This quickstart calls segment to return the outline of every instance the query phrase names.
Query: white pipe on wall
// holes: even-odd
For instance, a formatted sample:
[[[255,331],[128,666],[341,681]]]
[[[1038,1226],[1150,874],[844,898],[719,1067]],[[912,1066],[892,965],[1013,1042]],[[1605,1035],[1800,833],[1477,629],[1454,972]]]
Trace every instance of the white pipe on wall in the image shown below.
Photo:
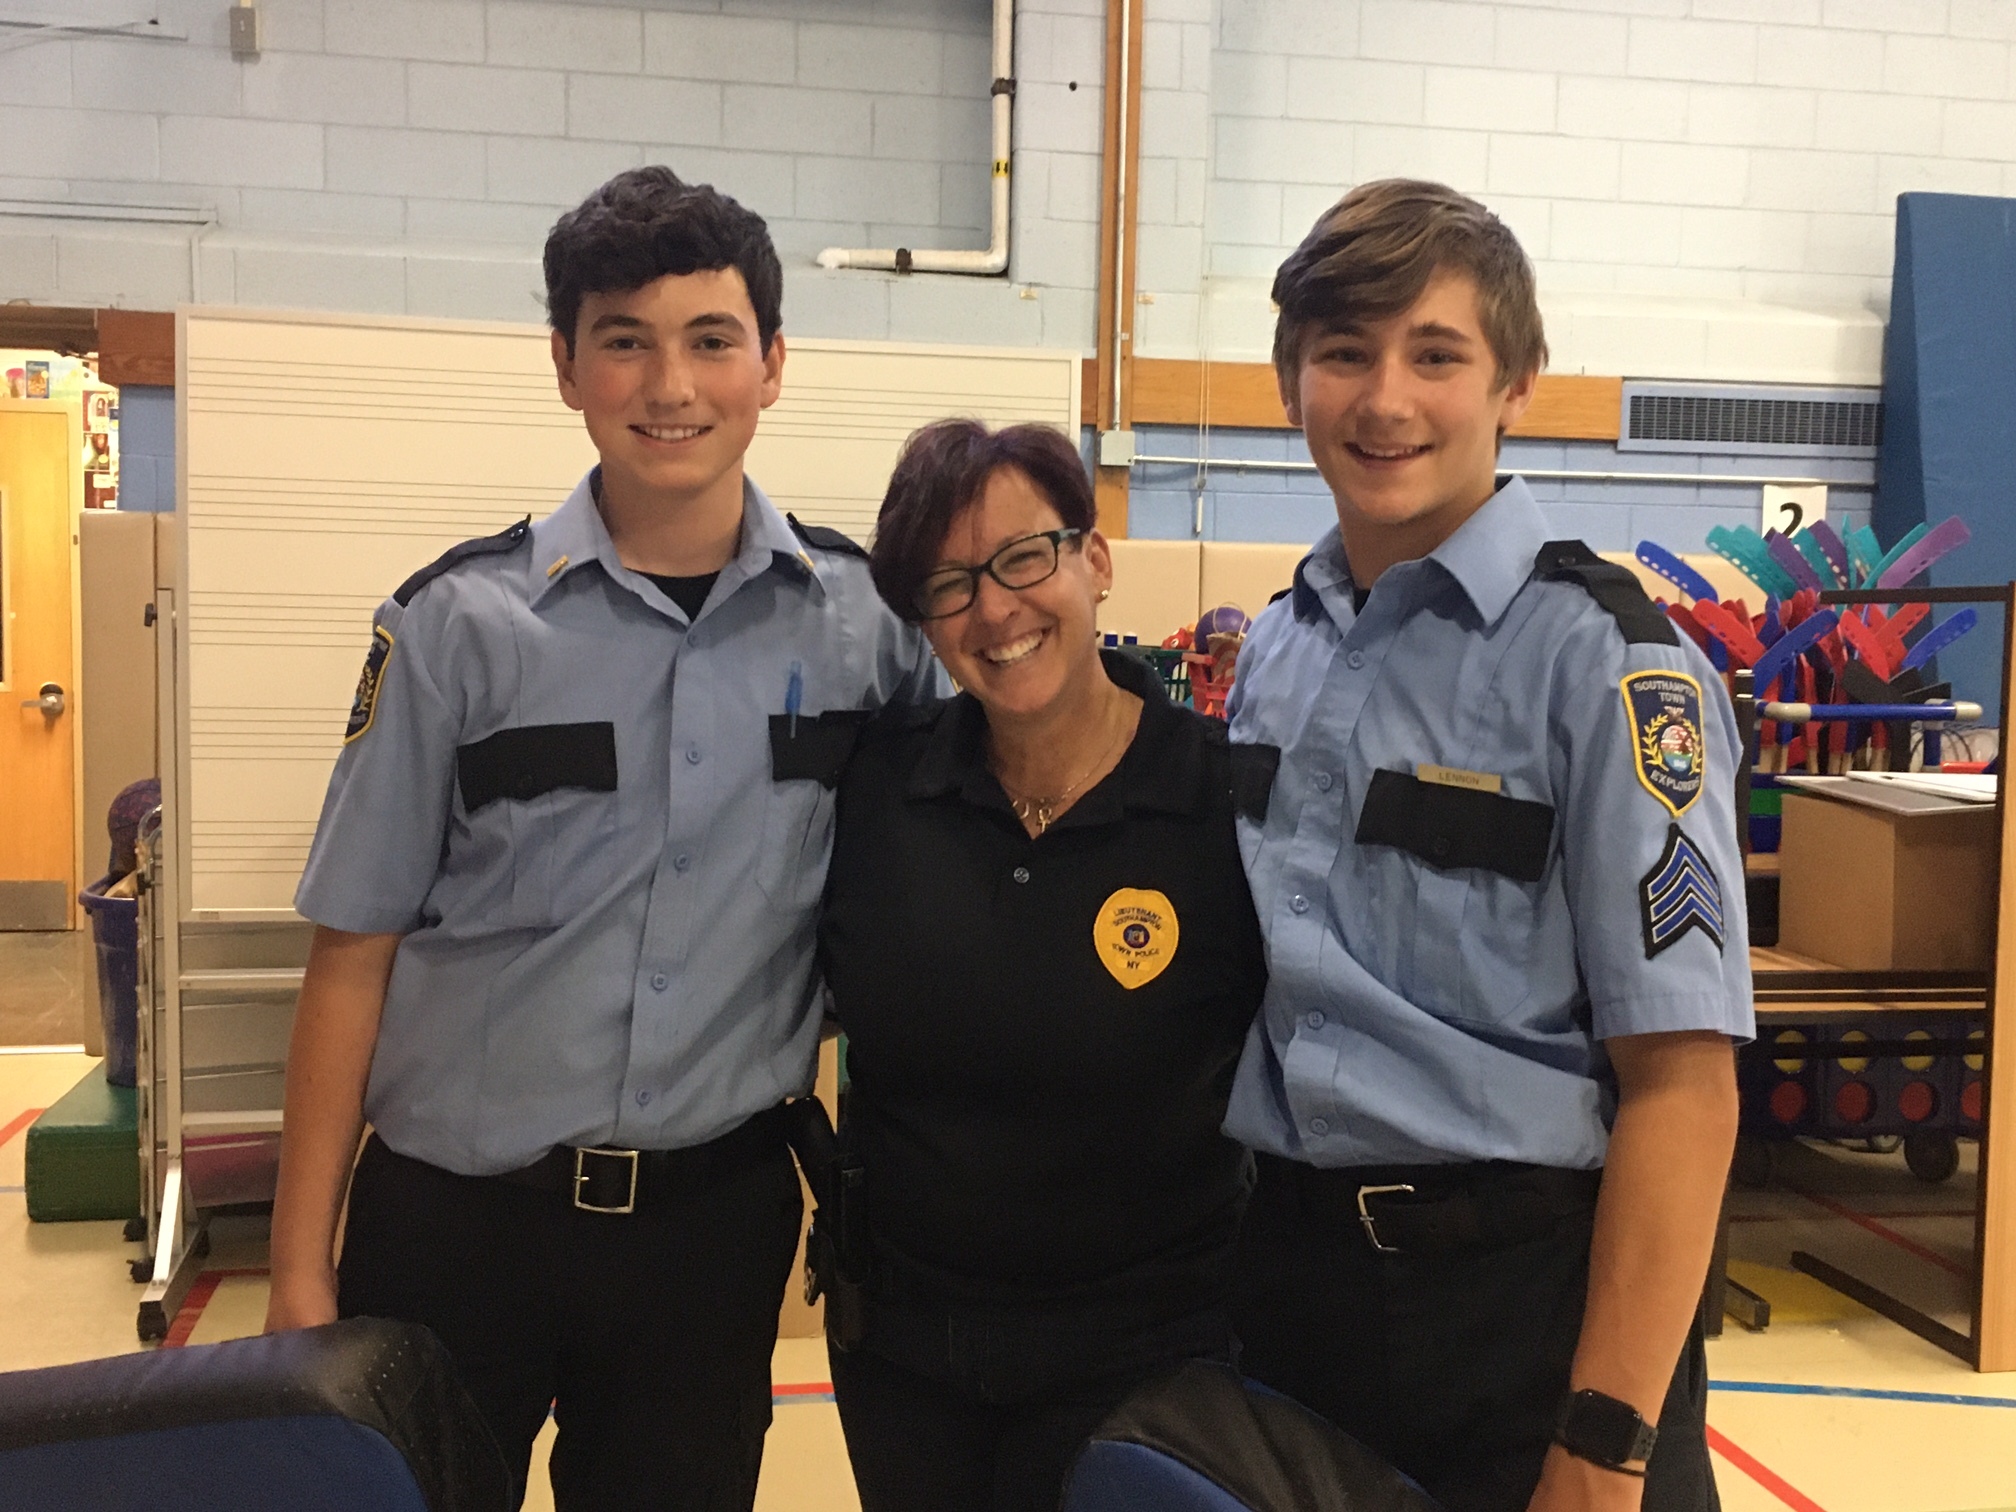
[[[991,231],[989,247],[979,251],[827,248],[816,257],[819,266],[831,269],[849,268],[906,272],[931,272],[989,276],[1005,273],[1008,263],[1010,223],[1010,170],[1012,155],[1013,43],[1014,0],[993,0]]]

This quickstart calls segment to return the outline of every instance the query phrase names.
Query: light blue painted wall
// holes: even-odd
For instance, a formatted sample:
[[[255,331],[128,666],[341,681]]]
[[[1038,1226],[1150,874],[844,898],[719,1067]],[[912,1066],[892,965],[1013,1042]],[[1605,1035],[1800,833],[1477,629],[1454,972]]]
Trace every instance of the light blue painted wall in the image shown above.
[[[175,410],[174,389],[165,387],[129,385],[120,389],[119,421],[120,471],[119,508],[126,511],[165,512],[175,509]]]

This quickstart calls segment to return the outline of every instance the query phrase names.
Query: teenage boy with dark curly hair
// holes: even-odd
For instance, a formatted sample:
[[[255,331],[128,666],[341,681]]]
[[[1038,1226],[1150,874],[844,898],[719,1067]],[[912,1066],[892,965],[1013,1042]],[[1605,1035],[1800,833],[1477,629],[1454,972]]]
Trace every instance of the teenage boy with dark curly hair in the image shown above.
[[[559,1508],[749,1509],[770,1414],[769,1360],[801,1211],[780,1105],[811,1086],[820,1020],[812,999],[815,914],[830,850],[837,756],[853,723],[886,700],[936,695],[942,679],[921,636],[885,609],[852,542],[786,519],[743,472],[744,452],[782,380],[781,269],[762,220],[727,197],[654,166],[618,175],[557,223],[544,250],[553,357],[562,399],[582,415],[601,460],[552,515],[452,549],[383,604],[296,905],[317,927],[290,1049],[281,1178],[274,1212],[269,1330],[364,1314],[422,1322],[444,1340],[523,1489],[533,1440],[553,1404],[560,1428],[550,1470]],[[332,1243],[349,1194],[340,1266]]]
[[[1732,810],[1735,718],[1713,669],[1622,570],[1552,533],[1522,479],[1497,473],[1498,443],[1528,406],[1546,351],[1531,269],[1513,234],[1481,205],[1439,184],[1389,180],[1360,186],[1323,216],[1277,275],[1276,366],[1283,398],[1334,497],[1339,526],[1319,541],[1247,639],[1231,704],[1233,740],[1280,748],[1278,775],[1264,822],[1241,821],[1241,843],[1269,950],[1270,987],[1235,1083],[1227,1130],[1257,1150],[1258,1180],[1238,1260],[1234,1315],[1248,1371],[1330,1417],[1418,1479],[1451,1512],[1589,1508],[1699,1512],[1717,1505],[1704,1428],[1705,1373],[1697,1311],[1737,1121],[1732,1042],[1753,1033],[1743,883]]]

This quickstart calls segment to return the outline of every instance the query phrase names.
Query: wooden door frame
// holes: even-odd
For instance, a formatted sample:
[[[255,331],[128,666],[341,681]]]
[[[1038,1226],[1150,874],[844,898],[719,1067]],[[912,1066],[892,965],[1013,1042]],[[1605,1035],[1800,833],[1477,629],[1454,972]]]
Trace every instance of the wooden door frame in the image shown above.
[[[83,423],[81,405],[74,409],[58,405],[54,401],[0,398],[0,413],[21,413],[45,415],[58,408],[66,418],[69,520],[70,663],[65,681],[67,716],[71,719],[72,775],[72,865],[66,907],[70,930],[80,927],[76,897],[89,879],[85,876],[85,816],[83,812],[83,742],[85,691],[82,685],[81,520],[84,508],[84,480],[82,463]]]

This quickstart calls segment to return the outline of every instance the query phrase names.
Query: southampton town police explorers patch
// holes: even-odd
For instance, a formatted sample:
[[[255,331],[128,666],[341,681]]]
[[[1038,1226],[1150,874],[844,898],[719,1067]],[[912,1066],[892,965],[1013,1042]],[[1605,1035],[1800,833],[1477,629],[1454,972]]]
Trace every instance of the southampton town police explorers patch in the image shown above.
[[[1678,819],[1699,797],[1705,778],[1705,743],[1702,720],[1702,696],[1698,682],[1684,673],[1661,670],[1628,674],[1620,684],[1631,731],[1636,772],[1641,783]]]
[[[394,644],[392,635],[381,626],[374,626],[372,641],[359,680],[345,730],[344,743],[348,744],[360,737],[371,727],[387,661]]]

